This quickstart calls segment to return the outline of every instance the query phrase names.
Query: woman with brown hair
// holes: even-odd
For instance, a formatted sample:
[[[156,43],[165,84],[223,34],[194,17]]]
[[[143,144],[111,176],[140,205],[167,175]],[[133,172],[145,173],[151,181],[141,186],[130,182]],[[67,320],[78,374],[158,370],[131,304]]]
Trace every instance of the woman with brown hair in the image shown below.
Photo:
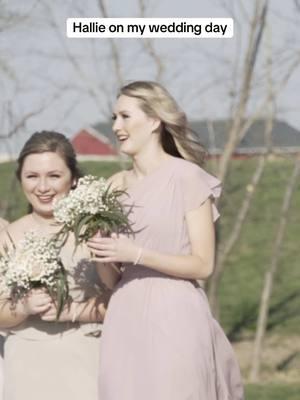
[[[131,236],[96,237],[88,242],[90,249],[105,263],[122,263],[122,276],[115,288],[109,304],[104,323],[101,348],[99,383],[99,399],[104,400],[239,400],[243,398],[243,391],[239,369],[231,347],[223,332],[211,314],[204,290],[199,287],[196,280],[205,280],[212,274],[214,265],[215,243],[214,223],[219,215],[214,203],[215,198],[220,196],[221,183],[201,168],[204,156],[203,149],[188,127],[186,116],[166,89],[154,82],[137,81],[124,86],[119,93],[113,112],[113,129],[120,143],[120,151],[132,158],[132,169],[118,173],[111,178],[114,187],[126,190],[129,196],[124,196],[124,206],[131,210],[131,220],[135,234]]]
[[[63,311],[58,322],[56,322],[56,308],[46,291],[34,288],[28,295],[13,306],[9,298],[1,299],[0,316],[0,327],[7,331],[4,361],[5,383],[4,400],[46,400],[61,399],[68,400],[97,399],[97,387],[96,383],[98,367],[99,323],[103,318],[105,310],[103,300],[100,294],[94,262],[89,261],[89,250],[81,245],[74,254],[75,241],[71,234],[61,250],[61,259],[67,271],[71,302]],[[2,245],[9,244],[8,233],[16,245],[23,239],[26,232],[33,230],[42,236],[52,237],[59,229],[53,218],[53,202],[68,193],[71,188],[75,186],[80,175],[74,150],[65,136],[59,133],[43,131],[32,135],[25,144],[18,158],[17,176],[20,181],[22,189],[30,205],[31,211],[7,227],[0,237]]]

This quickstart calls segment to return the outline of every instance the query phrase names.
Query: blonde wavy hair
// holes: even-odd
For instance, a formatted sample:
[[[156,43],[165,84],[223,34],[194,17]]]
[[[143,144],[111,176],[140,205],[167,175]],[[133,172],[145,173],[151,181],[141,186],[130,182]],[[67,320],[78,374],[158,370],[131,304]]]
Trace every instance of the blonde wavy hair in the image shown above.
[[[135,81],[126,85],[121,88],[117,97],[123,95],[135,98],[139,101],[140,106],[144,113],[151,118],[156,118],[161,121],[160,134],[161,145],[166,152],[173,156],[186,159],[202,166],[206,155],[206,151],[199,141],[196,134],[188,125],[186,114],[180,108],[175,100],[165,88],[156,82],[148,81]]]

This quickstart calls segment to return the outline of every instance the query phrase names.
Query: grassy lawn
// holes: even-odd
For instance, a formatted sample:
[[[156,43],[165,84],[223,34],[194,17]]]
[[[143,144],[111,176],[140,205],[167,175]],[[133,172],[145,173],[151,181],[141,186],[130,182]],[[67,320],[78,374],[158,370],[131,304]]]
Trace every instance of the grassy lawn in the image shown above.
[[[292,162],[287,160],[276,160],[268,163],[266,169],[254,198],[247,220],[243,227],[238,241],[227,261],[226,270],[220,290],[222,309],[221,316],[222,322],[232,339],[238,339],[245,329],[253,331],[257,314],[257,307],[262,286],[264,273],[270,262],[272,249],[278,225],[278,219],[287,182],[293,167]],[[288,334],[299,332],[300,324],[300,291],[299,284],[300,280],[299,257],[300,215],[299,210],[300,198],[299,181],[293,197],[292,204],[288,216],[288,222],[279,263],[278,273],[276,277],[272,300],[271,316],[268,327],[269,331],[277,333]],[[224,216],[221,220],[220,233],[221,239],[230,231],[236,211],[240,205],[243,192],[255,160],[236,162],[228,181],[223,198],[222,210]]]
[[[300,385],[287,384],[281,385],[274,383],[275,384],[255,385],[247,385],[245,392],[245,400],[300,400]]]
[[[293,167],[292,160],[276,159],[268,162],[251,207],[247,221],[243,227],[238,241],[228,259],[220,291],[221,305],[221,321],[232,340],[239,340],[245,331],[250,333],[254,330],[260,291],[262,287],[264,272],[270,261],[271,253],[278,223],[278,217],[286,184]],[[289,334],[300,330],[300,293],[299,284],[300,280],[299,255],[300,220],[299,206],[300,202],[299,183],[297,189],[293,196],[292,206],[288,216],[289,221],[284,241],[279,268],[275,283],[270,322],[268,329],[273,332],[285,334]],[[241,203],[247,185],[256,165],[256,158],[246,160],[235,160],[232,164],[224,190],[220,207],[222,217],[218,226],[219,239],[226,238],[232,227],[236,213]],[[15,166],[10,163],[0,164],[0,214],[4,206],[9,202],[9,212],[6,218],[13,220],[25,213],[27,206],[17,182],[13,179]],[[120,164],[113,162],[83,162],[81,168],[85,174],[90,173],[107,177],[120,169]],[[207,169],[212,170],[213,163]]]
[[[225,270],[220,289],[221,313],[221,323],[232,341],[240,341],[246,338],[251,340],[254,334],[257,311],[265,271],[270,262],[271,254],[278,223],[278,218],[287,182],[293,168],[293,160],[283,159],[276,159],[268,161],[249,213],[247,220],[242,229],[239,239],[227,261]],[[293,196],[291,208],[288,215],[288,222],[271,301],[271,311],[268,327],[268,335],[276,335],[283,338],[287,338],[300,332],[300,290],[299,286],[300,278],[299,258],[300,216],[299,208],[300,202],[300,181]],[[220,209],[222,217],[218,225],[218,235],[221,241],[228,236],[232,228],[234,219],[241,204],[248,183],[256,165],[256,159],[234,160],[223,193]],[[8,163],[0,165],[0,211],[9,203],[9,212],[7,216],[11,221],[26,212],[26,204],[18,185],[13,178],[14,165]],[[248,385],[246,391],[248,400],[280,399],[289,400],[300,400],[300,386],[267,384],[263,386]],[[108,162],[86,162],[81,164],[84,172],[107,177],[120,169],[120,164]],[[296,370],[300,360],[299,353],[297,357]],[[213,163],[207,169],[212,171]],[[279,359],[276,363],[283,361]]]

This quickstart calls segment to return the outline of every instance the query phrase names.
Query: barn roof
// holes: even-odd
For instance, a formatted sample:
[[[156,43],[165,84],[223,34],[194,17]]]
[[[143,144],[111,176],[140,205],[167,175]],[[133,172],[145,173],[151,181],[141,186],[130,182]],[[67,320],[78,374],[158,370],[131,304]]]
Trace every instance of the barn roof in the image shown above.
[[[81,130],[72,138],[71,142],[74,147],[77,154],[82,155],[109,156],[112,156],[117,154],[116,148],[105,135],[91,127],[89,127]]]
[[[219,120],[210,122],[208,121],[195,121],[191,123],[191,126],[198,135],[201,141],[205,146],[206,148],[211,149],[222,150],[227,140],[230,123],[230,120]],[[275,120],[271,134],[271,147],[276,148],[289,149],[296,148],[300,149],[300,132],[283,121]],[[267,139],[264,134],[266,121],[264,120],[256,120],[251,126],[239,144],[237,150],[263,149],[267,147]]]
[[[205,120],[191,121],[190,125],[197,135],[202,144],[207,148],[210,153],[216,153],[221,152],[224,148],[228,134],[230,124],[230,120],[224,120],[206,121]],[[300,151],[300,131],[294,128],[284,121],[276,120],[275,119],[271,135],[271,145],[273,149],[280,149],[284,151]],[[255,121],[251,126],[237,148],[237,153],[242,152],[251,153],[256,152],[260,152],[266,149],[265,126],[266,121],[262,119]],[[111,128],[111,123],[100,122],[92,126],[95,130],[102,133],[114,147],[116,144],[115,136]]]

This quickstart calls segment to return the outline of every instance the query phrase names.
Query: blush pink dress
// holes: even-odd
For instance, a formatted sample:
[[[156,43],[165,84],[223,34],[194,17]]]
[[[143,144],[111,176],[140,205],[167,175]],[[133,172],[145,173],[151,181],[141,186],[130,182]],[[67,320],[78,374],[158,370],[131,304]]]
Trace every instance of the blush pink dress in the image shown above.
[[[109,304],[103,328],[101,348],[99,386],[99,400],[243,400],[243,390],[239,368],[228,340],[217,322],[213,319],[205,293],[195,281],[175,278],[155,271],[142,265],[126,264],[122,278],[115,289]],[[159,168],[128,190],[129,196],[124,201],[127,207],[133,204],[131,216],[134,226],[136,243],[145,248],[172,255],[186,255],[192,253],[185,218],[187,212],[198,207],[208,198],[214,199],[220,195],[221,186],[218,180],[193,163],[182,159],[172,157],[162,163]],[[213,211],[214,221],[219,215],[213,203]]]
[[[4,400],[98,400],[97,382],[99,359],[98,355],[100,338],[99,334],[100,324],[96,323],[62,322],[49,322],[43,321],[37,316],[31,316],[17,326],[7,329],[4,350]],[[74,254],[75,238],[70,235],[61,251],[60,255],[63,263],[68,272],[70,294],[75,301],[82,302],[97,295],[100,290],[97,284],[97,275],[94,264],[89,260],[90,256],[88,249],[84,246],[79,246]],[[45,230],[41,229],[40,234],[45,235]]]

